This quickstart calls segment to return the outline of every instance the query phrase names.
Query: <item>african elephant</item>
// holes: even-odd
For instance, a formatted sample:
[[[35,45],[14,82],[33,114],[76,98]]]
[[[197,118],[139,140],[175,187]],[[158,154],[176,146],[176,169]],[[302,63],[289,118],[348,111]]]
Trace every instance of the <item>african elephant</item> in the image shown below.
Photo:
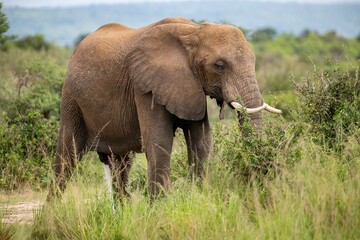
[[[189,166],[196,175],[202,175],[204,160],[208,158],[212,141],[206,105],[206,96],[214,97],[221,108],[227,105],[240,111],[244,109],[249,112],[252,125],[256,127],[261,126],[261,110],[280,112],[264,103],[258,88],[255,73],[255,56],[241,31],[234,26],[208,23],[198,24],[182,18],[169,18],[139,29],[132,29],[122,25],[113,23],[102,26],[83,40],[74,51],[70,61],[62,92],[61,115],[55,167],[55,180],[48,196],[62,192],[77,162],[86,151],[97,151],[101,161],[109,165],[112,172],[113,186],[120,196],[127,195],[125,188],[132,162],[132,153],[145,152],[148,165],[148,188],[151,195],[155,196],[169,185],[170,157],[175,129],[179,128],[183,130],[187,146]]]

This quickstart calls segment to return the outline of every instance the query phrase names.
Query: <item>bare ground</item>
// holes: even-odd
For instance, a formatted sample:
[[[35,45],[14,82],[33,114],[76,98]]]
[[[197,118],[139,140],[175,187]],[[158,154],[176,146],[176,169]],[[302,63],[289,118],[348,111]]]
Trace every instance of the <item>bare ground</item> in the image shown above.
[[[30,202],[23,202],[11,203],[0,206],[0,211],[2,214],[2,221],[3,223],[18,224],[28,224],[33,222],[34,216],[35,211],[41,208],[42,205],[40,201],[34,201]]]

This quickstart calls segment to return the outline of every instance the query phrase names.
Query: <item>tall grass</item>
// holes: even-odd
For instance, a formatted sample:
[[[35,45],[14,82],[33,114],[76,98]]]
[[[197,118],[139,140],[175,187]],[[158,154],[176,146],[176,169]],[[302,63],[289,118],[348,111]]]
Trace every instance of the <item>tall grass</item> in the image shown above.
[[[230,161],[231,156],[226,153],[231,146],[216,142],[213,154],[207,165],[207,174],[201,187],[195,182],[191,181],[182,173],[183,169],[176,163],[186,161],[182,156],[185,149],[181,148],[174,153],[172,175],[172,185],[164,197],[151,202],[144,193],[146,185],[136,184],[136,179],[146,174],[141,170],[145,160],[141,158],[137,160],[131,175],[131,199],[114,205],[112,199],[108,197],[101,176],[91,177],[101,172],[101,164],[88,159],[80,165],[81,170],[74,177],[62,200],[45,206],[44,210],[37,213],[31,235],[22,236],[35,239],[290,239],[360,239],[360,170],[360,153],[359,130],[350,136],[344,144],[345,152],[340,156],[336,151],[327,149],[311,140],[311,135],[304,129],[304,134],[300,134],[290,147],[296,150],[296,155],[291,157],[280,149],[285,139],[280,138],[274,145],[280,150],[273,158],[280,170],[264,175],[260,178],[254,177],[263,173],[258,168],[250,169],[242,165],[241,160],[237,159],[238,165]],[[224,135],[223,140],[236,138],[239,132],[232,126],[220,124],[214,128],[215,134]],[[270,128],[277,122],[285,132],[294,126],[272,118],[266,121],[265,127]],[[248,177],[241,169],[249,170],[253,177]],[[284,138],[289,140],[292,135]]]
[[[206,166],[207,174],[201,186],[196,182],[189,180],[186,170],[186,156],[184,142],[180,140],[172,158],[171,185],[165,196],[151,202],[146,195],[146,163],[143,157],[136,160],[130,178],[131,199],[114,205],[113,200],[106,195],[105,184],[99,175],[95,178],[91,176],[101,173],[101,164],[94,165],[85,160],[66,192],[63,199],[46,206],[44,211],[38,213],[34,223],[31,238],[44,239],[360,239],[360,130],[357,120],[351,121],[348,114],[343,114],[342,109],[350,109],[351,116],[356,116],[358,109],[352,105],[359,99],[355,87],[358,80],[358,74],[338,75],[337,71],[328,74],[328,84],[311,87],[311,91],[302,88],[316,104],[319,99],[316,94],[331,96],[333,115],[329,116],[328,108],[315,108],[316,112],[312,112],[312,105],[305,101],[298,101],[292,104],[293,110],[289,112],[287,119],[265,115],[262,135],[250,134],[246,137],[241,135],[241,130],[236,124],[218,123],[213,127],[214,143],[213,152]],[[341,90],[341,98],[347,98],[348,102],[343,102],[338,99],[339,93],[328,85],[338,86],[336,81],[347,82]],[[341,148],[333,147],[327,142],[335,140],[330,137],[342,130],[342,139],[335,139]],[[320,73],[315,72],[311,75],[315,83]],[[337,121],[315,121],[326,117]],[[320,137],[329,141],[317,141]],[[305,87],[309,79],[304,78]]]

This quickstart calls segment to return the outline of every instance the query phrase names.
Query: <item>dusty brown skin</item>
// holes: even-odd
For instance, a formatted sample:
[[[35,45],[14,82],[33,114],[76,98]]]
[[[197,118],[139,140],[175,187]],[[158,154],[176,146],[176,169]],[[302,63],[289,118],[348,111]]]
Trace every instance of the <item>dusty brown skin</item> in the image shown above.
[[[65,190],[65,184],[83,153],[89,150],[97,151],[102,162],[109,163],[112,171],[114,188],[121,195],[127,194],[125,189],[131,164],[131,153],[145,151],[148,163],[148,184],[151,195],[156,195],[169,184],[170,162],[174,132],[178,128],[182,129],[186,139],[189,163],[191,171],[201,176],[203,161],[208,158],[212,140],[206,107],[206,95],[215,98],[220,107],[240,98],[245,107],[258,107],[263,103],[258,87],[255,74],[255,56],[241,31],[234,26],[207,23],[197,24],[185,19],[166,19],[146,27],[134,30],[118,24],[110,24],[103,26],[83,40],[75,50],[69,64],[67,77],[64,83],[62,95],[60,128],[55,169],[55,183],[48,194],[50,199],[56,192]],[[261,113],[251,114],[252,124],[256,127],[261,126]]]

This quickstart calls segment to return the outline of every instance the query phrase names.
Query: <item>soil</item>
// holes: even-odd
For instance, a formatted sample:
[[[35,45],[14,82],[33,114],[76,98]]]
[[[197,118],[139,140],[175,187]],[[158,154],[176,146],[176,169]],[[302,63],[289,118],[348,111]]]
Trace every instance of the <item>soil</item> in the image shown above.
[[[37,210],[41,208],[42,204],[40,201],[31,201],[29,202],[21,202],[2,204],[0,206],[1,220],[3,223],[16,224],[31,224],[34,219],[34,215],[36,211]]]

